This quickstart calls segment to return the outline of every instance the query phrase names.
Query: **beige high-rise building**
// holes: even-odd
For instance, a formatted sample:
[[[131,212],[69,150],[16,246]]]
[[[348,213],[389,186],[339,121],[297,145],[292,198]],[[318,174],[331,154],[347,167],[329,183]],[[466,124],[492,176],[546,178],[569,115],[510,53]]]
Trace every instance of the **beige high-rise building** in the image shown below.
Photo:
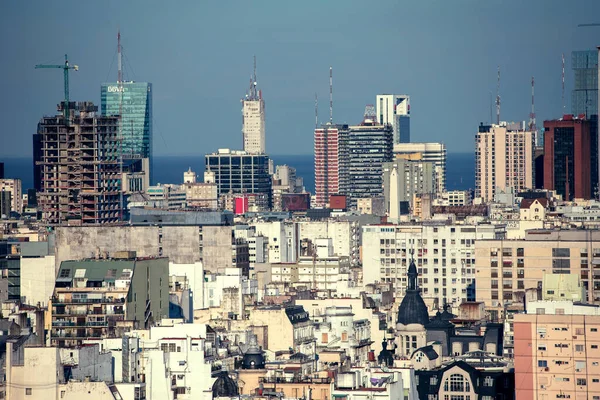
[[[243,124],[242,130],[243,136],[243,142],[244,150],[250,154],[265,154],[266,150],[265,143],[265,104],[263,99],[261,90],[257,90],[256,67],[256,57],[254,60],[254,73],[250,83],[250,87],[245,97],[242,101],[243,106],[242,110]]]
[[[11,196],[11,207],[12,211],[19,213],[19,214],[23,212],[22,187],[20,179],[0,179],[0,192],[5,191],[10,192]]]
[[[534,166],[533,162],[534,140],[534,135],[530,132],[521,129],[520,124],[501,122],[501,125],[480,125],[475,139],[476,151],[476,183],[475,198],[482,198],[484,202],[492,201],[497,190],[505,192],[507,188],[512,188],[517,192],[534,186]]]
[[[587,290],[587,301],[596,304],[600,302],[600,250],[600,233],[592,230],[529,230],[523,240],[476,240],[474,253],[475,263],[476,301],[485,302],[486,309],[490,312],[492,319],[502,318],[505,304],[515,303],[521,304],[527,290],[541,288],[545,274],[574,274],[580,277],[583,285]]]
[[[600,315],[541,315],[528,313],[515,315],[514,321],[515,347],[514,363],[515,367],[516,399],[600,399],[600,349]]]

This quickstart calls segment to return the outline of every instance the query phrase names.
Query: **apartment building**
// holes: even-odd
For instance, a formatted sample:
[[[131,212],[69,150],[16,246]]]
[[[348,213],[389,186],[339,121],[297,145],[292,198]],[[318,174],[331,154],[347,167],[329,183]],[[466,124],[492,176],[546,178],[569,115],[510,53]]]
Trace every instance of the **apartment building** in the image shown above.
[[[57,277],[52,300],[51,317],[52,321],[51,344],[58,347],[80,346],[86,338],[117,338],[130,329],[147,328],[169,315],[168,258],[138,259],[128,251],[122,255],[115,254],[113,259],[91,259],[79,261],[62,261]]]
[[[475,260],[476,300],[484,303],[492,319],[503,318],[505,304],[522,302],[526,290],[541,288],[544,274],[574,274],[579,275],[588,294],[587,300],[591,303],[598,303],[600,299],[600,267],[597,263],[600,259],[600,233],[583,230],[528,230],[524,239],[516,240],[478,240],[475,244],[474,254]]]
[[[534,165],[533,160],[534,140],[533,133],[522,129],[520,124],[501,122],[500,125],[480,125],[475,137],[476,155],[476,182],[475,197],[483,199],[486,203],[492,201],[497,190],[504,191],[508,188],[512,188],[518,191],[534,187]]]
[[[484,239],[501,239],[504,235],[504,225],[481,224],[477,225],[452,225],[445,222],[433,222],[428,224],[410,225],[370,225],[362,227],[362,254],[364,283],[389,282],[395,289],[397,295],[403,295],[407,285],[407,269],[413,257],[419,273],[419,286],[422,290],[422,297],[429,306],[441,307],[446,302],[456,307],[464,301],[474,301],[476,297],[475,292],[475,242]]]
[[[600,399],[600,322],[600,315],[542,315],[529,313],[514,315],[514,354],[516,399]]]
[[[10,193],[11,205],[9,210],[21,214],[23,211],[22,186],[21,179],[0,179],[0,192],[6,192]],[[7,212],[6,215],[10,215],[10,212]]]

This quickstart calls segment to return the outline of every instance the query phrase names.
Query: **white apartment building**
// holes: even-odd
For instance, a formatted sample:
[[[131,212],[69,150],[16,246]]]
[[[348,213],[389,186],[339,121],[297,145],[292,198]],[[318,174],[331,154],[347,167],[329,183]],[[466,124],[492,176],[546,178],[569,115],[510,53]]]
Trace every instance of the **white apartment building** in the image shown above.
[[[318,239],[328,238],[332,239],[333,249],[333,255],[340,256],[350,256],[351,265],[357,265],[359,260],[360,232],[359,223],[356,221],[348,221],[331,219],[320,221],[298,221],[298,236],[300,240],[309,239],[312,243],[316,243]]]
[[[257,280],[244,277],[241,269],[237,268],[226,268],[224,274],[206,274],[204,278],[204,303],[205,307],[219,307],[223,301],[224,295],[224,289],[236,289],[237,293],[235,297],[237,300],[238,314],[242,314],[244,301],[243,300],[244,296],[252,296],[256,297],[258,294],[258,287]]]
[[[501,122],[501,125],[480,125],[475,139],[476,153],[476,182],[475,197],[480,198],[485,202],[491,202],[497,190],[505,192],[511,187],[515,192],[534,187],[534,165],[533,161],[534,143],[533,133],[520,128],[520,124]]]
[[[0,179],[0,192],[5,191],[11,193],[11,208],[13,212],[22,213],[23,211],[22,186],[20,179]]]
[[[432,203],[433,206],[463,206],[472,204],[472,196],[470,191],[453,190],[439,193]]]
[[[330,255],[316,256],[301,256],[297,263],[279,263],[271,264],[271,282],[276,283],[287,283],[293,286],[305,286],[310,289],[316,290],[320,292],[335,292],[344,285],[347,286],[348,273],[350,264],[348,257],[341,257]]]
[[[504,238],[504,227],[500,225],[481,224],[477,225],[450,225],[443,222],[418,225],[370,225],[362,228],[363,257],[363,274],[364,284],[379,282],[390,282],[395,289],[397,295],[403,295],[407,285],[407,272],[411,257],[414,258],[419,274],[419,285],[422,297],[429,306],[441,307],[445,303],[451,304],[456,309],[463,301],[475,301],[475,240]]]
[[[254,227],[257,236],[262,236],[268,239],[268,262],[273,263],[292,263],[297,261],[298,253],[298,227],[296,223],[292,222],[283,222],[279,221],[267,222],[251,222],[249,226]]]
[[[211,375],[211,364],[205,361],[205,352],[211,352],[212,344],[207,338],[208,332],[205,324],[176,324],[172,326],[153,327],[150,331],[132,332],[127,334],[123,349],[123,369],[128,371],[125,382],[145,382],[148,398],[173,399],[189,399],[212,400],[212,387],[215,380]]]
[[[323,316],[316,319],[314,330],[316,345],[319,351],[336,350],[343,350],[350,359],[352,363],[363,365],[368,362],[368,353],[372,341],[370,336],[371,328],[371,322],[367,319],[360,319],[355,316],[351,306],[332,306],[326,308]]]
[[[446,188],[446,155],[447,153],[445,144],[441,143],[400,143],[394,145],[393,151],[395,155],[409,155],[419,153],[422,155],[422,160],[426,162],[429,161],[435,163],[436,180],[437,192],[444,192]]]
[[[157,185],[148,187],[146,193],[153,207],[169,209],[181,209],[186,207],[186,188],[179,185],[167,184],[163,185],[159,184]]]

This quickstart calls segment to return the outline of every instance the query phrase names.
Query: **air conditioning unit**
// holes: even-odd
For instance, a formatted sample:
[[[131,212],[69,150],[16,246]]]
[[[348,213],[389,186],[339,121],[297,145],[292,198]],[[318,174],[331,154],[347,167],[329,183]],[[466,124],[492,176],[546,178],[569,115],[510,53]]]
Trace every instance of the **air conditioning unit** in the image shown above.
[[[541,390],[542,389],[545,389],[546,387],[546,385],[540,385]]]

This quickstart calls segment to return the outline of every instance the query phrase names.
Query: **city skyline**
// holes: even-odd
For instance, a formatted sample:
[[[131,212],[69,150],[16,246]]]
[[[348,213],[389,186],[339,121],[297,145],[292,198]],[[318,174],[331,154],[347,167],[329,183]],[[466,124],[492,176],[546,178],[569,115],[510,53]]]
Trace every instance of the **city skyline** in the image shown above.
[[[61,97],[62,80],[58,74],[33,70],[35,64],[56,61],[67,53],[80,70],[71,74],[71,100],[99,102],[100,84],[116,80],[116,31],[121,28],[125,59],[125,79],[154,83],[155,155],[203,155],[224,147],[242,149],[241,134],[240,99],[246,90],[252,56],[258,56],[264,100],[269,104],[266,127],[269,154],[311,154],[314,123],[314,93],[320,95],[319,122],[328,120],[328,67],[334,66],[334,123],[358,124],[365,104],[373,104],[378,93],[406,93],[412,97],[412,141],[445,142],[450,152],[473,152],[472,127],[489,120],[489,98],[496,95],[496,67],[501,69],[502,120],[512,121],[527,120],[530,109],[530,78],[536,77],[536,112],[539,121],[561,117],[561,54],[565,53],[566,65],[565,110],[569,112],[572,84],[571,51],[595,49],[600,28],[576,28],[579,23],[595,22],[580,13],[564,13],[564,5],[558,1],[507,2],[505,6],[464,2],[458,5],[402,5],[389,1],[374,6],[357,3],[343,8],[339,2],[284,5],[273,3],[261,5],[242,3],[238,6],[188,4],[186,15],[164,5],[140,7],[141,3],[88,5],[76,12],[67,5],[51,6],[40,3],[33,14],[19,4],[10,4],[2,15],[2,46],[14,61],[1,65],[1,85],[8,94],[1,107],[6,126],[2,133],[1,157],[25,157],[31,154],[31,136],[41,115],[52,115]],[[336,15],[336,20],[351,22],[359,16],[365,17],[364,29],[344,32],[321,22],[323,15]],[[600,7],[596,2],[580,0],[575,8],[591,15]],[[386,54],[387,63],[374,63],[367,57],[355,57],[360,53]],[[191,114],[203,119],[202,126],[185,117]],[[61,16],[72,17],[68,27],[63,26]],[[225,27],[216,40],[211,33]],[[550,31],[549,27],[562,25],[565,29]],[[83,41],[79,32],[92,33]],[[27,16],[28,24],[15,24]],[[24,39],[18,42],[10,39],[16,35]],[[26,101],[31,105],[25,109],[19,105]]]

